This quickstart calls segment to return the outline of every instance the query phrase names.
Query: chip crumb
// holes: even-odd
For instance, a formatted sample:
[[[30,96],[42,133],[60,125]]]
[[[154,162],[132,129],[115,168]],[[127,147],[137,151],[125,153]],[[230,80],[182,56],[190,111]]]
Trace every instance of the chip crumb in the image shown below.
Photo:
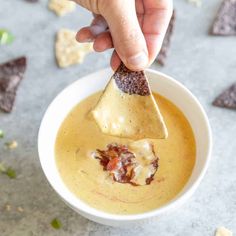
[[[72,1],[68,0],[49,0],[48,8],[53,11],[59,16],[64,16],[66,14],[71,12],[75,10],[76,6],[76,3]]]
[[[218,228],[217,229],[215,235],[216,236],[233,236],[233,235],[232,231],[231,231],[224,227],[220,227]]]
[[[57,38],[55,46],[57,63],[58,63],[59,67],[64,68],[75,64],[79,64],[83,62],[86,55],[91,52],[93,51],[93,43],[80,43],[75,40],[76,32],[68,29],[60,29],[57,34]]]
[[[11,211],[11,205],[7,204],[5,206],[5,210],[7,211]]]
[[[24,212],[24,209],[23,208],[19,206],[18,208],[17,206],[17,211],[20,212]]]
[[[5,146],[9,149],[14,149],[18,147],[18,143],[14,140],[13,141],[7,142],[6,141]]]
[[[202,0],[186,0],[190,3],[193,3],[195,6],[200,7],[202,6]]]

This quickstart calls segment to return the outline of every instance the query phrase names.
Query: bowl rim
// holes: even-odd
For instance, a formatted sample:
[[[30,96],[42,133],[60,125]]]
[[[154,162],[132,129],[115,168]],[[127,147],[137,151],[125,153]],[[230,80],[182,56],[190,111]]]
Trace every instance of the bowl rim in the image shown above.
[[[48,176],[46,169],[44,168],[44,164],[42,160],[40,148],[40,141],[42,137],[41,133],[42,133],[46,115],[51,107],[64,91],[68,90],[72,87],[79,81],[86,80],[87,77],[95,75],[101,73],[107,73],[108,69],[110,72],[110,68],[106,68],[84,76],[73,82],[60,91],[55,98],[51,101],[44,114],[39,128],[38,135],[38,154],[40,163],[47,180],[56,193],[71,207],[78,212],[80,212],[93,217],[105,220],[110,220],[119,222],[126,221],[132,221],[150,218],[156,216],[158,216],[177,207],[181,205],[189,199],[195,191],[199,185],[203,178],[207,170],[211,158],[212,148],[212,133],[210,123],[206,114],[202,106],[195,96],[182,84],[178,81],[167,75],[161,72],[151,69],[147,69],[146,72],[160,76],[165,78],[169,82],[173,83],[178,86],[187,93],[190,98],[194,101],[198,108],[202,116],[207,130],[206,137],[208,144],[206,158],[204,164],[195,180],[189,188],[180,196],[178,196],[169,202],[162,206],[153,210],[142,213],[125,215],[119,214],[114,214],[105,212],[92,207],[85,202],[79,199],[82,203],[88,206],[88,209],[93,209],[93,213],[89,210],[81,209],[81,207],[77,205],[73,204],[66,199],[62,192],[54,186],[52,181]]]

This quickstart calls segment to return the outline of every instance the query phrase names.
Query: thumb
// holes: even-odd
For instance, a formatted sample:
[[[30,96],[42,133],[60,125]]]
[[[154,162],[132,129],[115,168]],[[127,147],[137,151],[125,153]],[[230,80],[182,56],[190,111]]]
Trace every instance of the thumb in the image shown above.
[[[127,67],[132,70],[142,70],[149,64],[147,45],[144,36],[140,27],[136,13],[135,4],[135,0],[110,0],[108,5],[100,8],[102,14],[107,21],[112,38],[114,47],[116,51],[120,58]]]

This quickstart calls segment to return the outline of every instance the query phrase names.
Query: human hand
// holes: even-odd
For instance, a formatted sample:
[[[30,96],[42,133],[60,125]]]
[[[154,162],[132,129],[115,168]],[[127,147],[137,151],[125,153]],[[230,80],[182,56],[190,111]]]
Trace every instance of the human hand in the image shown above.
[[[90,26],[80,29],[75,38],[80,42],[94,41],[94,51],[101,52],[114,47],[114,51],[111,58],[111,66],[115,71],[122,61],[130,70],[142,70],[149,66],[153,62],[160,50],[173,9],[172,0],[73,0],[90,11],[94,14],[94,19]]]

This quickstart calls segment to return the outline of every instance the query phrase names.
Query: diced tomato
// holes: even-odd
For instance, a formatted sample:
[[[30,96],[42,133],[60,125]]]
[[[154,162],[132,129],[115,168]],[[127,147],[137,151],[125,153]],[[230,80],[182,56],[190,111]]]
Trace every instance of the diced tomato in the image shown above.
[[[111,159],[107,165],[107,170],[110,171],[115,170],[117,167],[119,162],[119,158],[114,158],[112,159]]]

